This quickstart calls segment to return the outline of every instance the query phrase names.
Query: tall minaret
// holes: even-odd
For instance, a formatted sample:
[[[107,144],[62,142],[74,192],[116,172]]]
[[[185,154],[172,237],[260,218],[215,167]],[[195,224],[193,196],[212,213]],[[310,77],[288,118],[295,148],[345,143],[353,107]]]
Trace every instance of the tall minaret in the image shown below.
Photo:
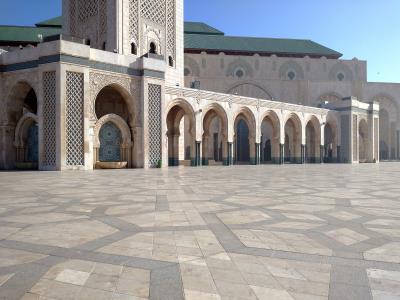
[[[183,85],[183,0],[63,0],[63,34],[85,39],[92,48],[119,53],[125,55],[135,55],[140,57],[150,52],[164,58],[166,65],[166,77],[167,83],[175,85]]]
[[[63,0],[63,33],[75,37],[85,39],[86,43],[93,48],[110,51],[114,51],[117,47],[116,32],[116,26],[115,22],[117,17],[116,10],[118,1],[108,0]]]

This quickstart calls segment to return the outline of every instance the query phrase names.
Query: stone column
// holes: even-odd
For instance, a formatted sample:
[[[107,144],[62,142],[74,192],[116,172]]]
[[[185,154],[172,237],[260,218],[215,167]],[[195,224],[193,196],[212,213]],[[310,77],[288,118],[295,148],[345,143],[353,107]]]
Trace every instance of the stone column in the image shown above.
[[[176,144],[176,139],[179,139],[179,135],[173,134],[169,132],[167,137],[168,139],[168,166],[175,166],[176,157],[175,153]],[[177,150],[179,156],[179,149]],[[179,159],[178,160],[179,162]]]
[[[198,167],[196,166],[201,166],[201,141],[196,141],[195,146],[195,156],[192,162],[192,166]]]
[[[323,163],[324,151],[324,146],[322,145],[320,145],[320,150],[319,163]]]
[[[277,162],[281,165],[283,165],[285,161],[284,153],[285,149],[284,150],[285,145],[283,144],[279,144],[279,162]]]
[[[229,166],[233,165],[233,143],[231,142],[227,142],[227,156],[225,161],[224,159],[224,165]]]
[[[260,150],[261,146],[260,148],[260,143],[255,143],[255,165],[260,165]]]
[[[208,134],[204,136],[203,141],[203,148],[201,161],[203,166],[209,165],[210,153],[210,139],[211,139],[209,134]]]
[[[300,164],[304,164],[305,162],[305,149],[306,145],[302,144],[301,147],[301,151]]]
[[[397,144],[396,159],[399,160],[400,160],[400,130],[397,130]]]

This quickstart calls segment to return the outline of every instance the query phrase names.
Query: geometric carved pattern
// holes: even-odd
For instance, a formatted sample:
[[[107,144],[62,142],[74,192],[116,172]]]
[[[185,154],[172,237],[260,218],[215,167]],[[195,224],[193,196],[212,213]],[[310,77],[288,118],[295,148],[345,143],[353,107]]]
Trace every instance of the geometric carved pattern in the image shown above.
[[[55,70],[50,72],[44,72],[43,75],[43,127],[44,159],[43,164],[46,166],[56,166],[56,74]]]
[[[83,1],[79,1],[79,20],[81,21],[85,21],[91,17],[96,16],[97,16],[98,12],[98,5],[97,0],[85,0]]]
[[[358,148],[358,141],[359,129],[357,115],[353,115],[353,160],[356,161],[358,160],[359,149]]]
[[[227,94],[238,95],[238,96],[249,97],[253,98],[270,100],[274,98],[263,88],[255,84],[249,83],[242,83],[230,88],[227,92]]]
[[[70,4],[69,11],[70,31],[70,35],[74,36],[77,34],[76,31],[76,18],[77,12],[76,1],[74,0],[72,0],[68,3]]]
[[[84,165],[84,123],[83,121],[84,117],[83,113],[84,91],[84,73],[66,72],[66,79],[67,80],[66,87],[66,162],[67,166],[79,166]]]
[[[134,41],[135,42],[137,47],[140,45],[138,45],[139,39],[139,16],[138,18],[139,10],[139,0],[130,0],[129,3],[129,33],[130,41]]]
[[[175,58],[175,43],[176,39],[175,12],[175,0],[167,0],[167,29],[166,27],[167,35],[167,50],[168,54]]]
[[[141,3],[141,15],[142,17],[159,25],[165,25],[165,0],[142,0]]]
[[[91,97],[89,106],[90,116],[91,120],[98,120],[95,111],[95,105],[96,99],[100,91],[105,87],[111,85],[117,85],[123,88],[130,93],[132,97],[137,97],[137,82],[130,77],[110,75],[102,73],[94,72],[90,72],[89,79],[90,77],[90,89]]]
[[[100,10],[99,23],[100,21],[99,28],[100,34],[103,34],[107,32],[107,0],[100,0],[99,3],[99,12]]]
[[[161,149],[162,140],[161,142],[161,98],[161,85],[149,84],[148,91],[148,110],[149,126],[148,130],[149,138],[149,167],[156,167],[162,158]]]

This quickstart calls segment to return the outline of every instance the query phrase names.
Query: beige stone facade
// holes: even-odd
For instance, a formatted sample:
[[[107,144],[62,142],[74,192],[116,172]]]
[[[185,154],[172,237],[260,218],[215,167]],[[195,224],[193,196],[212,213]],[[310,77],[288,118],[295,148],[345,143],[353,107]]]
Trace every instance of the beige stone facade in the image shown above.
[[[264,163],[379,162],[380,156],[389,159],[398,158],[398,145],[400,85],[366,83],[366,62],[356,60],[344,61],[322,58],[290,58],[196,54],[184,54],[183,37],[183,0],[97,1],[63,0],[63,34],[55,38],[47,38],[36,47],[0,54],[0,169],[33,168],[44,170],[89,170],[99,167],[149,168],[182,165],[201,165],[245,163],[254,164]],[[200,82],[200,89],[187,88],[194,82]],[[385,155],[380,148],[380,144],[385,146]]]

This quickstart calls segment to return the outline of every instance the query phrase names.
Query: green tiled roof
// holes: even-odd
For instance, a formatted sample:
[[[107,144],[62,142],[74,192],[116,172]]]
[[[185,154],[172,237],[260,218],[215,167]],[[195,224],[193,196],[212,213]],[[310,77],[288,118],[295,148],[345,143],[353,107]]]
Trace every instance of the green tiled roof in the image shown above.
[[[0,26],[0,42],[4,41],[7,42],[35,43],[39,42],[39,37],[40,33],[44,37],[58,34],[61,32],[61,28],[55,27],[38,27],[16,26]]]
[[[60,16],[58,17],[57,17],[43,21],[39,23],[35,24],[38,27],[61,27],[62,25],[62,17]]]
[[[198,22],[185,22],[184,25],[184,32],[187,34],[198,34],[217,35],[224,35],[224,33],[215,28],[212,27],[204,23]]]
[[[184,26],[185,36],[185,50],[194,51],[218,51],[240,53],[258,53],[263,54],[294,55],[325,56],[329,58],[340,58],[342,54],[310,40],[290,39],[263,38],[241,37],[225,36],[223,32],[204,23],[198,22],[185,22]],[[35,43],[39,42],[39,33],[45,37],[60,34],[62,23],[62,17],[56,17],[36,24],[36,27],[20,26],[0,26],[0,42],[29,43]]]
[[[245,53],[264,53],[282,55],[297,55],[322,56],[338,58],[342,56],[342,54],[333,50],[323,46],[310,40],[288,39],[264,38],[238,37],[219,35],[189,34],[185,34],[185,50],[200,50],[219,51]]]

